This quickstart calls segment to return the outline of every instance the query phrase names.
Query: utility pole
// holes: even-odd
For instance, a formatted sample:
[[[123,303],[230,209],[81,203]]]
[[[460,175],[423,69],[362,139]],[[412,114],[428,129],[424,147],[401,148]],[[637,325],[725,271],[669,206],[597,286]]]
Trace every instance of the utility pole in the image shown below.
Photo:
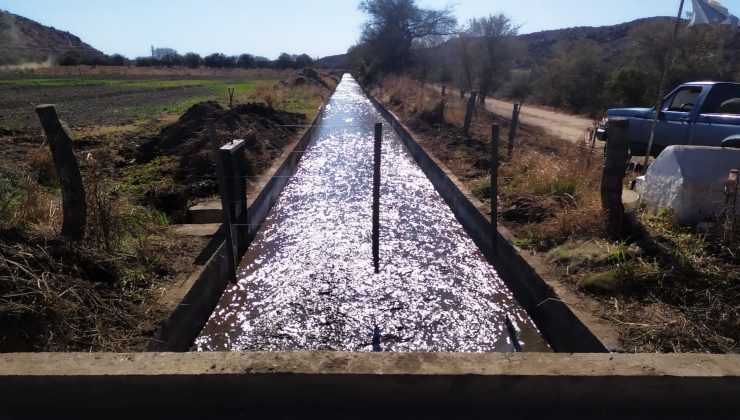
[[[685,0],[681,0],[670,43],[660,83],[658,96],[655,107],[655,112],[648,142],[646,154],[643,165],[643,168],[647,168],[650,155],[656,127],[661,111],[663,97],[665,93],[665,84],[668,72],[672,64],[673,57],[673,53],[675,46],[675,42],[677,35],[685,2]]]

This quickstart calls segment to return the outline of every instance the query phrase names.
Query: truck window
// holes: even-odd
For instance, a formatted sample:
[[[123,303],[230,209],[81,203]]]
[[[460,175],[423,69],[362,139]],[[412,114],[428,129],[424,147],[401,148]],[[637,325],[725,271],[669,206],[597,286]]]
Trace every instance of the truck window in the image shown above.
[[[708,95],[702,108],[702,114],[715,113],[740,115],[740,84],[716,84]]]
[[[695,86],[691,87],[680,88],[674,95],[673,98],[668,100],[670,104],[665,110],[669,111],[684,112],[691,112],[695,103],[696,103],[698,97],[701,92],[701,87]]]

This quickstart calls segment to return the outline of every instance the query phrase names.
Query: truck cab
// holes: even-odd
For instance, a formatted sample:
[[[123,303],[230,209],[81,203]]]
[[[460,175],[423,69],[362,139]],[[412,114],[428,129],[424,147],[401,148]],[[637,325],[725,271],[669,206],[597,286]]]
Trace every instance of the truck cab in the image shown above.
[[[672,145],[687,145],[720,146],[724,140],[740,133],[740,84],[725,82],[694,82],[680,85],[664,97],[660,107],[653,142],[650,154],[655,157],[666,147]],[[645,155],[656,110],[652,108],[626,108],[610,109],[597,130],[597,137],[602,140],[606,140],[606,129],[610,118],[620,117],[629,118],[628,137],[631,155]]]

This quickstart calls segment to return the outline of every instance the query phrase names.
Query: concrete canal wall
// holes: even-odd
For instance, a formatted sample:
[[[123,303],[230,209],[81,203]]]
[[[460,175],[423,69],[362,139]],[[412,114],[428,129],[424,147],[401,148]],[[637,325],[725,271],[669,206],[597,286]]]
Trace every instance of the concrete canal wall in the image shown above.
[[[475,198],[468,191],[444,165],[424,150],[394,114],[381,105],[379,101],[366,92],[376,108],[393,127],[422,170],[431,181],[438,192],[451,208],[456,217],[496,269],[502,279],[511,290],[517,300],[530,315],[544,337],[556,352],[607,352],[606,348],[573,312],[566,303],[562,302],[552,290],[530,265],[521,257],[515,247],[497,231],[492,230],[490,221],[481,210],[484,206]]]

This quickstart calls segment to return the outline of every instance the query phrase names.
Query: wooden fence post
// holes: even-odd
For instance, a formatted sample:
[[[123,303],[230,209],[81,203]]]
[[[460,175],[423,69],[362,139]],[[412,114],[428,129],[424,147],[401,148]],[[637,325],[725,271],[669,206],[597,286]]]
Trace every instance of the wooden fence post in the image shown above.
[[[382,123],[376,123],[374,137],[374,160],[373,193],[372,216],[372,243],[373,261],[375,273],[379,273],[380,264],[379,255],[379,209],[381,173],[380,174],[381,164]]]
[[[508,141],[507,156],[509,160],[512,158],[517,128],[518,129],[519,115],[521,108],[521,104],[514,104],[512,115],[511,123],[509,129]]]
[[[473,115],[475,108],[475,104],[477,93],[477,91],[470,91],[470,96],[467,105],[464,123],[463,131],[466,136],[469,135],[469,131],[472,121]]]
[[[465,94],[465,92],[461,87],[460,92],[460,97],[461,99],[464,98]]]
[[[615,239],[624,239],[628,230],[628,225],[624,213],[624,207],[622,201],[623,180],[629,159],[628,146],[628,134],[629,120],[625,118],[612,118],[609,123],[608,140],[606,144],[606,155],[600,188],[602,206],[606,219],[608,233]]]
[[[444,98],[446,94],[446,84],[445,86],[443,83],[442,88],[441,94],[442,98]]]
[[[37,105],[36,110],[45,133],[47,137],[62,190],[63,212],[63,219],[61,236],[78,241],[84,238],[86,223],[86,196],[78,164],[73,152],[73,145],[72,140],[59,121],[54,105]]]
[[[229,106],[230,108],[233,107],[233,98],[235,90],[234,88],[228,88],[229,100]]]
[[[498,177],[499,155],[498,157],[500,126],[497,122],[491,125],[491,144],[490,161],[489,163],[491,176],[490,181],[491,216],[491,226],[492,244],[494,252],[496,251],[497,233],[497,214],[498,200],[497,181]]]

